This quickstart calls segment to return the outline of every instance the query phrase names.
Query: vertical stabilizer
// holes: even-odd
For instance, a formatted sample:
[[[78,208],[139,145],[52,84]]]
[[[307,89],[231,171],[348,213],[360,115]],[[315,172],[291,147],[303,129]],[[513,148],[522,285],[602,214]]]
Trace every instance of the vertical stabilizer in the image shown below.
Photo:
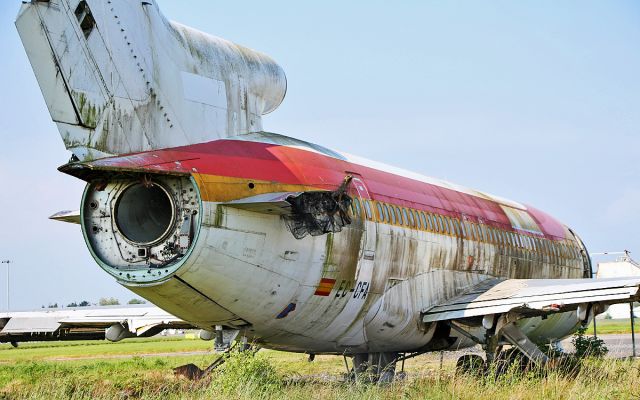
[[[170,23],[164,18],[153,0],[35,0],[23,4],[16,21],[16,25],[53,120],[57,125],[66,147],[82,161],[107,156],[198,143],[262,130],[261,116],[277,108],[286,93],[286,78],[281,68],[268,56],[176,23]]]

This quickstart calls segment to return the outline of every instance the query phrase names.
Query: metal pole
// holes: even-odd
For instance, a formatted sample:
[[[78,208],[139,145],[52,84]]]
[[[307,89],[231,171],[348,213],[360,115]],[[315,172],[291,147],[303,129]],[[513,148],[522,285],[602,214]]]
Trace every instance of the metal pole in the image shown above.
[[[0,262],[0,263],[5,264],[7,264],[6,279],[6,294],[7,312],[11,311],[10,310],[10,292],[9,294],[10,286],[10,265],[11,261],[9,260],[5,260]]]
[[[593,320],[594,336],[594,338],[598,338],[597,337],[596,317],[594,313]]]
[[[632,342],[633,356],[635,359],[636,355],[635,334],[634,327],[634,317],[633,306],[633,302],[629,302],[630,310],[631,328]]]

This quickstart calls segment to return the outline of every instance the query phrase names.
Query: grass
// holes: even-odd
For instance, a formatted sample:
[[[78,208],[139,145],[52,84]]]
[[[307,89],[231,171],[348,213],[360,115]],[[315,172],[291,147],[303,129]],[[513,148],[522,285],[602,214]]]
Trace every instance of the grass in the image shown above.
[[[631,332],[630,319],[598,319],[596,322],[596,327],[598,335],[603,334],[630,334]],[[640,323],[639,318],[634,318],[634,328],[636,333],[640,333]],[[592,322],[587,330],[585,334],[593,335],[593,324]]]
[[[453,359],[440,366],[438,353],[422,356],[406,362],[407,380],[387,386],[378,386],[370,384],[349,384],[342,382],[341,376],[345,371],[343,358],[334,356],[317,356],[314,362],[308,362],[305,355],[263,350],[254,358],[247,354],[235,356],[208,380],[195,383],[173,375],[172,368],[190,362],[203,367],[212,361],[214,354],[160,355],[140,357],[130,353],[145,354],[163,353],[177,349],[191,351],[203,351],[211,348],[211,343],[198,340],[154,340],[113,343],[42,343],[27,345],[14,349],[6,345],[0,345],[0,399],[189,399],[212,398],[247,399],[404,399],[408,398],[496,400],[505,399],[533,399],[640,398],[640,363],[636,361],[607,360],[589,360],[575,377],[555,370],[546,374],[520,374],[512,372],[497,379],[490,377],[455,376]],[[108,356],[130,354],[128,358],[86,358],[100,354]],[[53,361],[61,357],[66,361]]]
[[[114,343],[103,341],[44,342],[26,343],[21,343],[17,350],[8,345],[0,345],[0,363],[11,361],[45,360],[58,361],[62,359],[86,358],[97,357],[127,355],[133,356],[160,353],[191,352],[203,352],[212,350],[212,342],[208,342],[197,339],[191,340],[172,338],[127,339]]]

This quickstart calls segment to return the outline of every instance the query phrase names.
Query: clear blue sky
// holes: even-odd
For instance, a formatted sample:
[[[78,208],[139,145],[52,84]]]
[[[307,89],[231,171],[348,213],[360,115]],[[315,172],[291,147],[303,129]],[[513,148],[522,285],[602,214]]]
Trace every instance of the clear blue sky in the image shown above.
[[[577,230],[591,251],[630,249],[640,260],[640,3],[636,1],[410,1],[398,2],[368,1],[278,2],[158,0],[166,17],[270,54],[284,67],[288,78],[288,95],[280,108],[265,118],[265,129],[314,142],[531,204],[548,212]],[[12,259],[12,307],[31,308],[52,302],[65,303],[85,299],[94,301],[103,296],[115,296],[125,301],[132,297],[94,264],[82,240],[79,227],[46,220],[54,211],[78,208],[83,183],[56,171],[69,157],[50,118],[13,24],[21,1],[0,1],[0,138],[0,181],[3,191],[0,200],[0,259]],[[4,265],[0,269],[0,310],[5,307]]]

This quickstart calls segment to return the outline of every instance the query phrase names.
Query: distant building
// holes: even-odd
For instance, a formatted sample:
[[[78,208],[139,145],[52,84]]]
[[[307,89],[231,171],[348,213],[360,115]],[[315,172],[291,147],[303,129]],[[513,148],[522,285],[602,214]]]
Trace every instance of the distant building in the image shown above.
[[[640,264],[632,259],[627,251],[626,254],[617,258],[615,261],[599,262],[596,277],[601,278],[635,277],[640,276]],[[623,319],[630,318],[629,304],[616,304],[610,306],[607,312],[597,317],[600,318],[605,318],[607,315],[614,319]],[[634,307],[634,316],[640,316],[640,307]]]

